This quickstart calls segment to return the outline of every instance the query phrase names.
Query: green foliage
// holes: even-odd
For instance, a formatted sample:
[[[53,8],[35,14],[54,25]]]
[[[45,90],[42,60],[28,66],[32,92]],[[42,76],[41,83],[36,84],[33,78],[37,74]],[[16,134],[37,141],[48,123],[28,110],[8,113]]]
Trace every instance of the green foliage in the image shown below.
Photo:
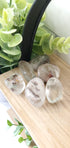
[[[7,4],[6,0],[0,0],[0,17],[2,14],[3,8],[8,8],[8,2]]]
[[[12,126],[13,125],[8,119],[7,122],[8,126]]]
[[[18,33],[13,36],[11,36],[11,39],[8,43],[8,47],[14,47],[18,45],[22,42],[22,36]]]
[[[26,5],[26,1],[24,0],[15,0],[15,1],[17,8],[21,9],[25,8]]]
[[[6,60],[10,62],[13,62],[13,59],[8,56],[6,55],[8,54],[6,54],[1,51],[0,52],[0,57],[5,59]]]
[[[1,14],[0,19],[0,48],[1,46],[0,53],[0,58],[1,64],[0,62],[1,68],[1,69],[5,69],[3,68],[6,67],[4,68],[9,67],[12,65],[13,68],[13,65],[16,65],[21,57],[21,51],[19,45],[22,41],[22,32],[25,21],[29,10],[31,6],[31,4],[26,2],[26,0],[13,0],[15,1],[10,0],[8,4],[6,1],[7,0],[1,0],[0,3],[0,16]]]
[[[19,143],[23,143],[22,142],[26,140],[27,139],[24,140],[23,136],[22,138],[21,136],[18,140]]]
[[[20,135],[24,128],[24,126],[18,125],[17,126],[14,132],[14,134],[15,136]]]
[[[23,126],[23,124],[15,118],[15,120],[18,124],[19,125]]]
[[[16,66],[21,57],[21,51],[19,46],[23,39],[22,37],[22,33],[26,18],[29,11],[31,7],[34,0],[10,0],[9,3],[4,0],[0,0],[0,58],[1,64],[0,62],[1,68],[5,69],[4,68],[4,66],[7,67]],[[56,37],[56,35],[50,31],[46,28],[45,28],[44,24],[45,14],[44,14],[41,20],[38,28],[36,33],[33,45],[31,58],[35,57],[36,55],[51,54],[56,50],[60,52],[60,53],[64,52],[63,53],[67,54],[69,50],[70,46],[70,37],[67,38],[63,37]]]
[[[45,54],[49,55],[53,53],[55,49],[56,50],[59,51],[57,52],[68,54],[70,46],[70,37],[67,38],[63,37],[56,37],[56,35],[48,30],[48,29],[44,27],[44,25],[40,26],[39,26],[35,36],[35,40],[34,40],[32,57],[33,59],[33,54],[39,54],[40,55]]]
[[[19,121],[16,119],[14,120],[18,123],[16,124],[11,123],[8,119],[7,122],[8,126],[10,127],[14,125],[16,128],[14,132],[15,137],[16,136],[21,134],[24,129],[25,131],[26,138],[20,137],[19,136],[18,142],[21,143],[24,141],[25,141],[27,146],[30,146],[33,140],[32,139],[32,138],[29,133],[25,128],[23,124]],[[39,148],[37,146],[33,146],[33,148]]]

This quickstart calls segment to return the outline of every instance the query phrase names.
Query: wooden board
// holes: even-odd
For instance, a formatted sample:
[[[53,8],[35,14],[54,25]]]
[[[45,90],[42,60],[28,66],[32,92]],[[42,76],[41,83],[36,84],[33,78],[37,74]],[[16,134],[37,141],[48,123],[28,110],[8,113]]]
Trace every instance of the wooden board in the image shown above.
[[[50,62],[58,66],[60,66],[59,67],[61,71],[60,75],[60,79],[63,85],[64,92],[63,93],[63,100],[57,103],[52,105],[48,103],[47,98],[45,102],[45,103],[40,109],[36,108],[30,104],[26,98],[25,99],[24,93],[18,96],[13,93],[5,86],[4,81],[6,78],[15,72],[16,72],[20,73],[18,68],[15,69],[0,75],[0,87],[7,98],[8,102],[10,103],[12,107],[15,111],[27,129],[30,133],[37,145],[41,148],[70,148],[70,66],[64,63],[60,58],[55,55],[52,55],[50,58]]]

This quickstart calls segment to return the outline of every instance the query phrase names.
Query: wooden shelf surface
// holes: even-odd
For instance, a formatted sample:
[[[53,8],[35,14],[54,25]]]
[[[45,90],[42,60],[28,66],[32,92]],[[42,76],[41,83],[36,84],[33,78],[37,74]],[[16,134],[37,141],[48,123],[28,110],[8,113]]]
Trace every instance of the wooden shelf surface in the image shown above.
[[[52,63],[60,67],[60,79],[63,85],[63,99],[57,103],[52,105],[48,103],[47,98],[44,105],[40,108],[36,108],[28,102],[29,101],[25,98],[24,93],[20,95],[17,96],[6,87],[4,82],[6,78],[12,74],[17,72],[17,73],[21,74],[18,68],[12,70],[1,75],[0,76],[0,88],[3,92],[6,97],[6,98],[11,105],[13,109],[16,113],[27,129],[30,133],[38,147],[43,148],[70,148],[70,65],[68,65],[61,60],[60,58],[55,55],[52,55],[50,58],[50,63]]]

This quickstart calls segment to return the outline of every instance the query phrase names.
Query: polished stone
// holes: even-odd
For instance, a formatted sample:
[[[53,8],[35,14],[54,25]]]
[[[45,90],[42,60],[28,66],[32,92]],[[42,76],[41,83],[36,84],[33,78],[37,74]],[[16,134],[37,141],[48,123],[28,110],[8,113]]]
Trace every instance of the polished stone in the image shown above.
[[[16,94],[18,95],[22,93],[24,91],[25,87],[25,82],[23,80],[22,76],[16,73],[12,75],[5,80],[5,83],[8,88]]]
[[[37,71],[38,67],[41,65],[49,62],[49,57],[46,55],[44,55],[40,56],[42,55],[38,56],[30,61],[31,64],[34,70]]]
[[[19,68],[21,72],[28,83],[32,78],[36,77],[35,76],[35,73],[33,69],[31,64],[25,61],[20,61],[19,64]]]
[[[44,104],[45,98],[45,87],[43,82],[40,78],[36,77],[34,78],[30,81],[29,82],[27,85],[26,89],[25,90],[25,95],[27,99],[28,99],[30,103],[36,107],[40,107]]]
[[[40,66],[39,67],[37,72],[38,76],[39,77],[45,82],[47,82],[49,78],[54,77],[59,78],[60,74],[60,69],[56,66],[52,64],[46,63],[47,64],[43,64]]]
[[[53,103],[52,104],[57,102],[58,101],[62,99],[63,93],[63,88],[61,83],[60,80],[56,79],[58,78],[53,77],[49,79],[46,84],[46,92],[45,90],[46,94],[45,92],[46,96],[46,97],[49,103]]]

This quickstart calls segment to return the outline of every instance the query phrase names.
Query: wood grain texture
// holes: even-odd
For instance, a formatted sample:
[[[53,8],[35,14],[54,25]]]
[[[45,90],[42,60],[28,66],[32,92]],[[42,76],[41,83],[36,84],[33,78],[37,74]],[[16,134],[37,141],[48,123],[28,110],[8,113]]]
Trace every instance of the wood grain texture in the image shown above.
[[[59,102],[55,104],[52,105],[48,103],[47,98],[45,102],[45,103],[40,109],[36,108],[30,104],[26,98],[25,99],[24,93],[20,95],[16,95],[7,88],[4,83],[4,80],[9,76],[15,72],[16,72],[20,73],[18,68],[12,70],[1,75],[0,76],[0,87],[5,95],[8,101],[11,105],[14,110],[27,129],[30,133],[37,145],[41,148],[70,148],[70,66],[64,63],[60,58],[55,55],[52,55],[50,58],[50,62],[58,66],[59,66],[61,72],[60,75],[60,79],[63,85],[63,99]]]

